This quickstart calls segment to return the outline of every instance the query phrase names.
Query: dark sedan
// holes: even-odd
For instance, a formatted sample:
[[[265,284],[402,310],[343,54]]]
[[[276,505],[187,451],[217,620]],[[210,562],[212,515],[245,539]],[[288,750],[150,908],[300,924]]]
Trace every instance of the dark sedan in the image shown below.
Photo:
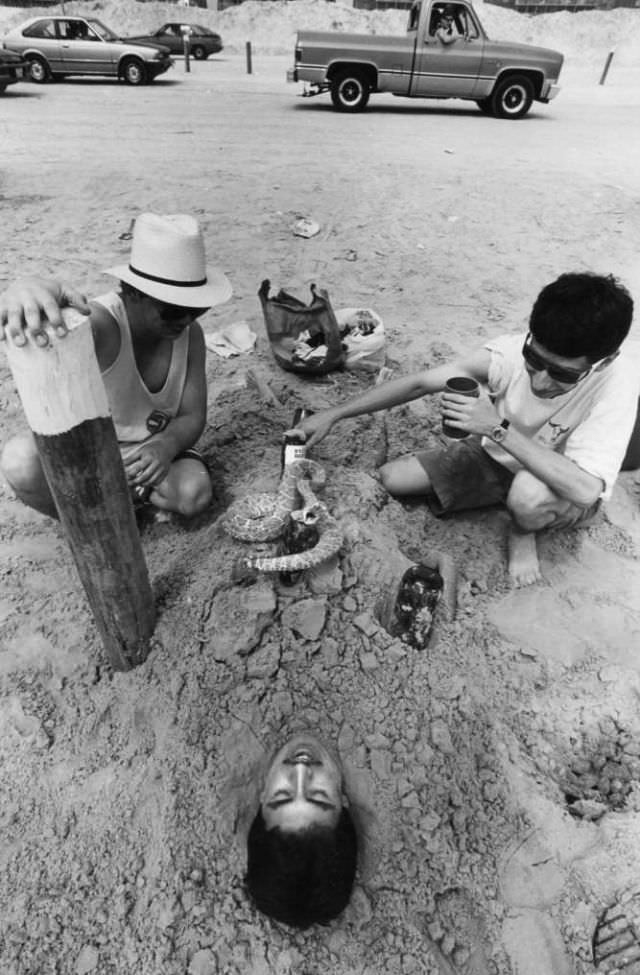
[[[184,49],[184,32],[188,30],[190,43],[190,53],[196,60],[203,60],[222,51],[223,47],[221,36],[210,29],[197,24],[185,24],[177,22],[167,23],[151,34],[128,37],[128,42],[138,42],[159,44],[170,49],[172,54],[182,54]]]
[[[0,94],[3,93],[7,86],[15,83],[21,80],[24,76],[24,63],[21,56],[12,52],[0,48]]]

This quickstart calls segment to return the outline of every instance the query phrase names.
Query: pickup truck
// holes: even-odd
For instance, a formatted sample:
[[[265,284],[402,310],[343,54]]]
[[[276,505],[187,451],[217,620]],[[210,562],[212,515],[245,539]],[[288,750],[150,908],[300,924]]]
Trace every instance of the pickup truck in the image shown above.
[[[287,81],[309,83],[302,95],[308,96],[329,92],[335,109],[344,112],[359,112],[367,106],[371,92],[386,92],[409,98],[456,98],[473,100],[485,114],[508,119],[519,119],[527,114],[533,101],[547,103],[558,94],[558,80],[564,59],[562,54],[553,50],[515,42],[490,41],[470,0],[445,3],[440,0],[415,0],[409,11],[407,30],[405,36],[375,35],[335,32],[299,31],[296,40],[294,69],[287,72]]]

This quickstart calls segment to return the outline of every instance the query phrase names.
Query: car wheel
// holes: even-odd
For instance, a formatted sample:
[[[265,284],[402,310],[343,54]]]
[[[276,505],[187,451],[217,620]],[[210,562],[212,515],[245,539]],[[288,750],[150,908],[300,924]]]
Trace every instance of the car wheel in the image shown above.
[[[3,94],[5,91],[7,87],[7,84],[5,83],[0,83],[0,94]]]
[[[369,100],[370,90],[368,85],[362,76],[357,72],[345,72],[335,76],[332,80],[331,87],[331,97],[334,107],[338,110],[344,112],[358,112],[364,110]]]
[[[499,118],[517,119],[523,117],[530,109],[533,99],[533,86],[531,81],[527,76],[514,74],[507,77],[497,83],[490,98],[492,113]]]
[[[491,98],[484,98],[476,101],[478,108],[485,114],[491,115],[492,113]]]
[[[205,49],[202,45],[198,44],[192,47],[192,54],[195,60],[203,60],[207,58],[207,53]]]
[[[33,55],[27,59],[27,70],[28,78],[35,83],[42,84],[50,80],[51,74],[47,61],[42,57]]]
[[[140,85],[145,84],[147,77],[145,66],[139,59],[133,58],[128,58],[123,63],[121,69],[121,75],[125,82],[130,85]]]

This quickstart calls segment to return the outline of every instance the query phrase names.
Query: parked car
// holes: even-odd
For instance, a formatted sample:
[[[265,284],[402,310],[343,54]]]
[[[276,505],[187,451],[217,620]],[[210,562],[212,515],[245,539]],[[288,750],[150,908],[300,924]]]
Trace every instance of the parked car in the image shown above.
[[[168,48],[152,44],[132,44],[121,39],[98,19],[52,15],[43,17],[32,18],[8,33],[4,38],[3,47],[22,55],[25,61],[27,77],[38,84],[72,75],[103,75],[117,77],[132,85],[145,84],[167,70],[173,63]]]
[[[220,35],[205,27],[195,24],[184,24],[177,22],[173,22],[165,24],[151,34],[129,37],[125,39],[130,42],[156,43],[167,47],[174,54],[182,54],[184,49],[184,31],[188,29],[190,41],[190,53],[196,60],[202,60],[221,51],[223,47]]]
[[[24,73],[24,63],[21,56],[7,50],[0,49],[0,94],[4,92],[7,86],[22,80]]]

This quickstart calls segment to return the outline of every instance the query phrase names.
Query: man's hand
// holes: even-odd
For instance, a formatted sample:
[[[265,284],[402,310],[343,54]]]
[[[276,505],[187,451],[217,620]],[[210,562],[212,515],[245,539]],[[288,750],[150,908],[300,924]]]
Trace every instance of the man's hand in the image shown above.
[[[330,410],[326,410],[321,412],[315,413],[305,419],[296,427],[285,431],[285,435],[293,433],[303,433],[305,437],[305,443],[307,447],[311,447],[319,442],[329,433],[334,423],[334,419]]]
[[[129,483],[135,486],[156,486],[165,478],[174,459],[173,451],[170,445],[160,437],[149,440],[140,445],[136,450],[124,460],[125,470]]]
[[[84,296],[72,286],[54,279],[25,278],[15,283],[0,295],[0,339],[10,338],[16,346],[23,346],[29,336],[38,346],[46,346],[50,341],[45,327],[50,324],[58,337],[63,337],[68,333],[61,312],[62,308],[71,307],[84,314],[90,314],[90,308]]]
[[[490,436],[494,428],[499,424],[501,419],[489,397],[486,393],[481,393],[479,397],[469,397],[447,392],[442,395],[441,403],[443,419],[453,427],[460,429],[466,433],[484,436]]]

